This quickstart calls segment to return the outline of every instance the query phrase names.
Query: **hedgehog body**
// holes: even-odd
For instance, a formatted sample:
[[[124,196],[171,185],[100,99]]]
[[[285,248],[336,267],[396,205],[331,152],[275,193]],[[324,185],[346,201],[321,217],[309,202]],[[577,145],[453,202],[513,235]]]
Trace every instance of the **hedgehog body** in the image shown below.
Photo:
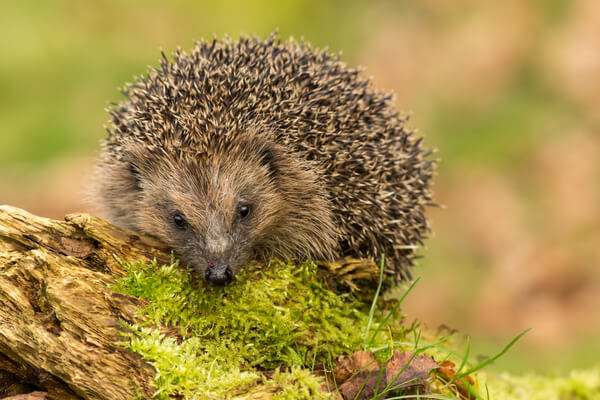
[[[267,39],[243,38],[236,42],[228,39],[197,43],[189,54],[178,49],[170,60],[163,54],[161,65],[122,89],[127,99],[109,108],[111,119],[98,168],[96,198],[112,222],[153,235],[172,247],[181,258],[213,284],[225,284],[250,257],[313,259],[330,259],[348,256],[378,259],[384,254],[388,268],[398,276],[406,276],[416,249],[429,229],[423,210],[431,201],[430,181],[434,168],[420,142],[405,125],[406,121],[394,108],[392,96],[374,90],[370,81],[328,53],[291,40],[282,44],[274,34]]]

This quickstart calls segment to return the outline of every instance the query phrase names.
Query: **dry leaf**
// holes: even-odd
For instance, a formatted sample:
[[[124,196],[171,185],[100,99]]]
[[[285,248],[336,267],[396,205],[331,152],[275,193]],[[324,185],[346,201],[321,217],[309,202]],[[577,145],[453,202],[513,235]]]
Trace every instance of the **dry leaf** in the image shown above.
[[[439,367],[430,356],[424,355],[413,356],[413,351],[401,352],[398,350],[394,350],[392,357],[386,364],[386,370],[388,378],[387,383],[390,387],[395,389],[403,387],[414,386],[423,386],[427,388],[431,380],[430,371]]]
[[[335,367],[335,378],[337,383],[339,384],[343,383],[350,378],[351,375],[356,373],[362,369],[365,369],[371,371],[380,369],[379,363],[375,361],[373,354],[371,352],[361,351],[355,351],[352,356],[340,356]]]
[[[377,393],[388,392],[402,388],[407,389],[414,388],[421,394],[429,393],[429,384],[431,380],[429,372],[438,367],[431,357],[423,355],[413,357],[413,352],[401,352],[396,350],[383,369],[370,352],[358,351],[354,353],[352,357],[340,357],[336,366],[335,375],[338,383],[343,382],[339,387],[339,392],[345,400],[353,399],[362,400],[369,400]],[[379,397],[385,399],[386,395]]]
[[[451,361],[445,359],[440,365],[437,371],[444,382],[449,382],[453,380],[456,374],[456,365]],[[461,398],[468,400],[476,398],[471,395],[468,389],[466,384],[460,379],[455,379],[452,384],[456,389]],[[474,384],[474,380],[468,375],[461,379],[466,380],[472,387]]]

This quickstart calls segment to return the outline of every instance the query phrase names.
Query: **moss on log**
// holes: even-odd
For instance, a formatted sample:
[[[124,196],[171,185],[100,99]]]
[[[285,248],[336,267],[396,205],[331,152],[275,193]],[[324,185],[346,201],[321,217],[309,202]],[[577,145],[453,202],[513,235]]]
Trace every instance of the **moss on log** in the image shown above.
[[[111,291],[108,286],[115,282],[114,275],[122,276],[126,273],[116,257],[127,262],[150,261],[155,258],[161,263],[170,263],[171,251],[150,237],[116,227],[98,218],[85,214],[73,214],[60,221],[35,216],[20,209],[8,206],[0,206],[0,378],[8,389],[0,394],[0,398],[27,393],[37,389],[45,391],[48,399],[131,399],[139,395],[149,399],[154,391],[153,378],[156,372],[146,361],[117,343],[122,339],[119,333],[123,328],[122,322],[137,323],[136,312],[146,303],[140,298]],[[379,275],[376,264],[357,260],[346,260],[341,262],[321,264],[322,272],[333,287],[342,282],[346,288],[356,287],[356,279],[373,281]],[[248,393],[239,394],[239,399],[268,399],[274,395],[274,389],[259,384]]]

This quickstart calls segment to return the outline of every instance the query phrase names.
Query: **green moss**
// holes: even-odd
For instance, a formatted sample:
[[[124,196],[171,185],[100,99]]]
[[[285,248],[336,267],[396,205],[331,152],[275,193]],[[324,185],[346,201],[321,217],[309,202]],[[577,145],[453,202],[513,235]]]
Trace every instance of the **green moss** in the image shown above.
[[[321,379],[310,373],[309,370],[298,367],[292,367],[291,371],[287,372],[282,372],[278,369],[274,374],[273,379],[264,381],[266,387],[275,391],[276,395],[272,398],[275,400],[314,399],[328,399],[332,397],[320,389],[323,383]]]
[[[147,299],[150,303],[138,313],[145,320],[141,325],[130,326],[129,341],[122,344],[151,361],[157,371],[156,384],[158,388],[156,398],[163,398],[174,393],[182,393],[189,399],[224,396],[232,390],[251,385],[262,378],[255,368],[272,369],[282,366],[298,367],[287,373],[278,373],[271,384],[287,386],[281,382],[287,382],[290,389],[284,389],[280,395],[287,398],[315,398],[314,389],[324,383],[299,367],[309,368],[362,347],[369,311],[351,296],[335,294],[325,288],[312,263],[296,265],[276,261],[267,266],[249,266],[228,286],[220,288],[195,287],[190,273],[175,263],[165,266],[138,264],[123,264],[128,271],[127,276],[119,278],[112,289]],[[183,338],[180,343],[162,333],[169,326],[176,327]],[[389,337],[384,330],[375,343],[380,345]]]
[[[180,327],[182,336],[198,339],[199,345],[208,348],[214,357],[226,358],[231,361],[232,356],[246,365],[272,368],[282,365],[300,365],[303,360],[315,358],[319,361],[324,361],[328,353],[337,354],[347,353],[360,345],[364,331],[359,328],[366,325],[366,316],[359,311],[361,305],[347,295],[338,295],[324,288],[316,274],[314,265],[307,263],[297,266],[274,261],[269,267],[252,266],[240,273],[232,284],[222,288],[194,288],[190,273],[179,268],[176,263],[166,266],[127,265],[128,276],[121,278],[113,289],[150,300],[149,305],[140,312],[149,324],[157,326],[174,325]]]
[[[600,368],[583,371],[573,371],[567,376],[541,376],[537,375],[513,376],[507,374],[495,375],[491,375],[487,377],[487,385],[489,389],[491,399],[500,400],[600,400]]]
[[[272,394],[274,399],[324,399],[332,397],[320,389],[327,383],[311,372],[318,363],[329,367],[338,356],[364,349],[372,350],[379,361],[386,362],[394,349],[413,350],[418,354],[427,353],[439,362],[449,359],[476,380],[473,390],[484,392],[486,383],[492,399],[532,399],[589,400],[598,399],[600,372],[574,373],[568,378],[546,378],[531,376],[521,378],[488,376],[476,372],[487,363],[475,365],[468,361],[470,341],[463,352],[458,351],[451,335],[447,337],[402,324],[403,316],[397,312],[397,305],[380,303],[377,309],[360,302],[350,294],[337,294],[327,289],[317,273],[317,267],[311,263],[293,264],[274,260],[267,266],[249,265],[226,287],[204,287],[193,280],[191,273],[174,262],[170,265],[123,264],[129,274],[118,278],[113,290],[147,299],[149,304],[137,312],[143,322],[135,325],[126,325],[122,345],[141,355],[155,367],[156,399],[166,399],[175,394],[183,395],[187,399],[220,399],[254,390]],[[439,379],[432,386],[439,398],[454,399],[453,389]],[[517,337],[489,361],[496,359],[511,347]],[[264,370],[275,371],[265,375]],[[486,398],[476,394],[477,399]]]
[[[188,399],[201,399],[218,397],[224,394],[248,387],[261,379],[260,375],[253,370],[242,371],[238,363],[228,363],[213,356],[198,337],[190,337],[179,343],[173,338],[167,338],[156,329],[138,328],[135,332],[128,335],[131,340],[123,345],[151,361],[157,372],[155,379],[157,390],[154,398],[165,399],[170,395],[176,393],[182,394]]]

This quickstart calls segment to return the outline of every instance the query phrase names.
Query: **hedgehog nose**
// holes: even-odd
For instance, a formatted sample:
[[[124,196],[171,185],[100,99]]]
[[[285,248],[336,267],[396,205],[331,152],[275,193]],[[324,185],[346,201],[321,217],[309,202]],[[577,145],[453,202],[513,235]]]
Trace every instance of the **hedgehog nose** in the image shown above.
[[[206,281],[212,286],[221,286],[226,285],[231,282],[233,276],[232,271],[229,265],[225,263],[217,264],[209,263],[206,269],[205,276]]]

